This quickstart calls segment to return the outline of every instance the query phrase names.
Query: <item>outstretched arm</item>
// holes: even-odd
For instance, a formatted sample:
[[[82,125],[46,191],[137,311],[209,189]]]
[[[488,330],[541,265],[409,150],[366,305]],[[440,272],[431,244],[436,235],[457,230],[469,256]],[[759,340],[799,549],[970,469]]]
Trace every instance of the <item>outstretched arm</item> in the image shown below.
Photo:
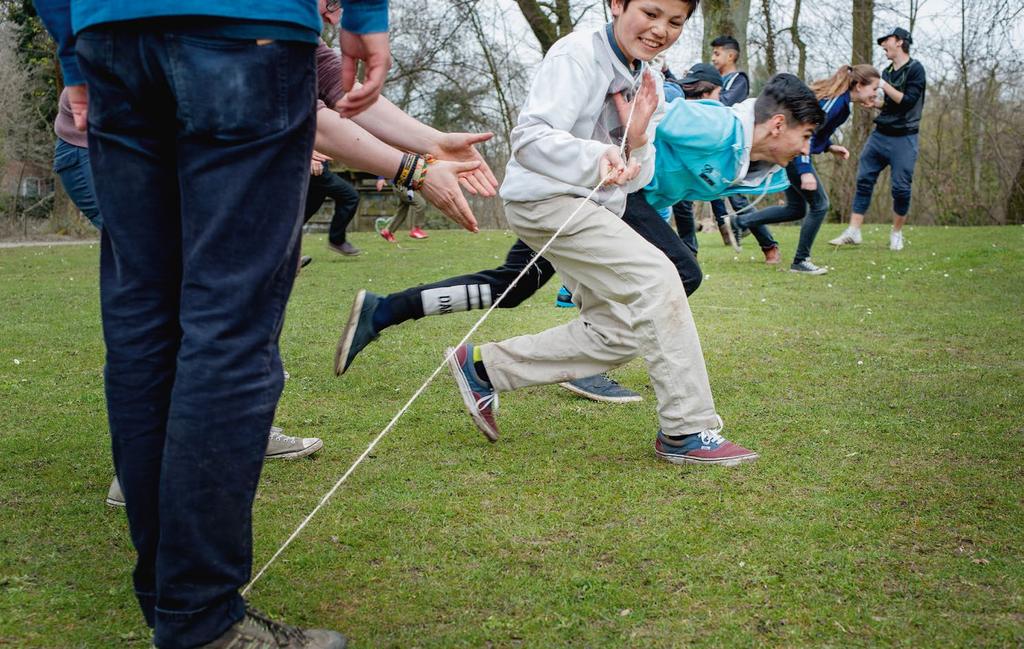
[[[338,162],[390,179],[395,176],[402,163],[403,153],[378,139],[354,122],[343,118],[334,110],[322,109],[317,113],[317,132],[315,148]],[[459,188],[459,176],[475,170],[480,163],[439,160],[430,164],[421,191],[425,199],[438,208],[449,218],[466,229],[474,232],[478,231],[476,218]]]

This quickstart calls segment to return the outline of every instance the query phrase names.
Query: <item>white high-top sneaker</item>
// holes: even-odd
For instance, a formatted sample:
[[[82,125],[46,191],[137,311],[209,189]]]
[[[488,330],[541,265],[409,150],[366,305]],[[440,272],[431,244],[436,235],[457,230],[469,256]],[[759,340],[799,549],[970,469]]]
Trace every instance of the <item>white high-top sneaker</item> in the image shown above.
[[[902,230],[893,230],[890,235],[890,250],[895,251],[901,251],[904,247],[904,240]]]

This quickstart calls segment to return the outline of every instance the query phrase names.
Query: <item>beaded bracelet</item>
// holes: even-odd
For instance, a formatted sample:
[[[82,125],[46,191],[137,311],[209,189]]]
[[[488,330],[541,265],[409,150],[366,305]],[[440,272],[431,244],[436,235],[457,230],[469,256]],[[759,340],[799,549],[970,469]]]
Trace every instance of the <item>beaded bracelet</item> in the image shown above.
[[[393,183],[397,186],[406,186],[409,178],[418,161],[417,154],[407,153],[404,154],[398,171],[393,179]]]
[[[417,191],[422,188],[429,166],[436,161],[435,157],[429,154],[422,157],[423,164],[417,166],[410,181],[409,188]]]

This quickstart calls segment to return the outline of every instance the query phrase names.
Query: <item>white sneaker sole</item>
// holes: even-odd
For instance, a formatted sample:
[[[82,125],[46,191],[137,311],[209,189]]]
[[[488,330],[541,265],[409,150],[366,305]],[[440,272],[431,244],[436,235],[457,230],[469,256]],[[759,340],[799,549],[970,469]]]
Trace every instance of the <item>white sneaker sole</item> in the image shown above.
[[[474,393],[470,387],[464,375],[454,352],[454,348],[448,347],[445,352],[449,368],[455,380],[466,408],[480,432],[492,443],[498,441],[499,433],[482,416],[475,400]]]
[[[348,320],[342,332],[337,345],[334,358],[334,371],[336,376],[339,376],[345,372],[345,361],[351,348],[352,344],[366,294],[366,289],[361,289],[357,294],[353,302],[350,312]]]
[[[658,458],[669,463],[680,465],[691,464],[705,465],[736,466],[742,464],[756,461],[760,456],[756,453],[751,453],[747,455],[730,458],[716,459],[709,459],[689,457],[663,453],[655,449],[655,453]]]
[[[317,452],[323,447],[323,441],[318,438],[314,438],[315,442],[308,447],[300,450],[281,453],[271,455],[269,454],[265,455],[265,459],[295,459],[305,457]]]
[[[624,397],[609,397],[596,394],[582,390],[569,382],[562,382],[557,385],[579,396],[596,402],[613,403],[625,403],[640,402],[644,399],[639,395]]]
[[[796,274],[818,276],[827,274],[827,269],[820,268],[815,271],[806,271],[790,268],[789,271]]]

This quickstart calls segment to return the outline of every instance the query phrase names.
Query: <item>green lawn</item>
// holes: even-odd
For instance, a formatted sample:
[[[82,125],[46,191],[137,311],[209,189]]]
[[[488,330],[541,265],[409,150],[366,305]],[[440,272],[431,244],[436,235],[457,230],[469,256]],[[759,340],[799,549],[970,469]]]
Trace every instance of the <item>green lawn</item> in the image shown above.
[[[738,257],[713,235],[700,235],[706,280],[692,302],[726,435],[762,454],[758,463],[734,468],[678,467],[655,461],[652,446],[657,419],[643,364],[636,360],[613,375],[645,396],[644,403],[614,406],[586,402],[552,385],[503,396],[500,442],[489,445],[469,422],[450,377],[443,373],[254,589],[253,604],[294,623],[337,627],[359,646],[909,646],[1024,645],[1024,287],[1024,228],[913,228],[903,253],[887,251],[887,227],[867,227],[862,247],[835,251],[819,242],[815,261],[835,268],[825,277],[802,277],[763,266],[752,241]],[[57,647],[149,646],[129,583],[133,559],[123,512],[103,505],[111,471],[103,398],[96,245],[0,251],[0,646]],[[316,259],[297,281],[282,342],[289,379],[276,420],[290,433],[324,438],[325,449],[309,460],[267,463],[254,512],[256,568],[266,560],[440,361],[443,348],[461,337],[480,313],[426,319],[390,330],[339,380],[330,369],[336,334],[356,288],[380,292],[499,264],[513,238],[506,233],[467,234],[448,230],[396,248],[363,233],[354,239],[367,253],[353,260],[327,253],[323,236],[306,237],[305,251]],[[478,334],[481,341],[542,330],[574,315],[553,307],[554,282],[518,310],[496,312]],[[777,228],[788,268],[798,229]],[[835,237],[840,227],[827,226],[818,240]]]

